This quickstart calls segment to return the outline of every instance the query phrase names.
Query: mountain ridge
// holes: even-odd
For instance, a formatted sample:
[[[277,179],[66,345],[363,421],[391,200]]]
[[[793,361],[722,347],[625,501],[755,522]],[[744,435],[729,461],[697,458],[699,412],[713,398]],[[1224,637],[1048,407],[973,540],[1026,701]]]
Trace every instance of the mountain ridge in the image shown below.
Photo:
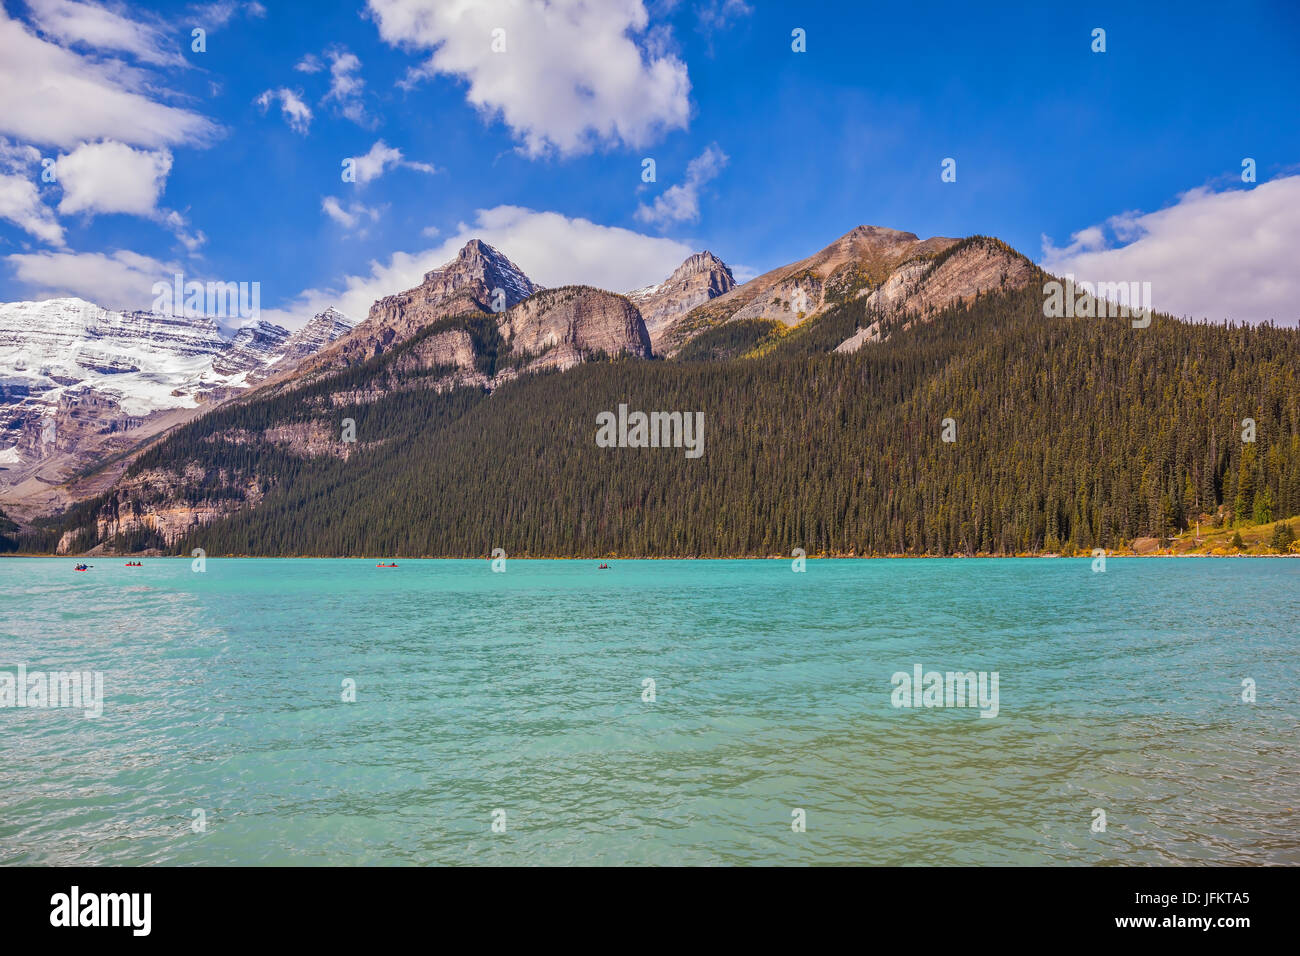
[[[244,333],[241,346],[279,349],[288,356],[297,341],[306,355],[242,372],[233,352],[228,366],[249,388],[220,395],[212,408],[270,405],[284,410],[283,420],[259,430],[228,428],[212,440],[244,447],[275,447],[292,457],[275,460],[292,471],[294,456],[326,456],[346,461],[375,442],[359,439],[356,448],[338,445],[338,409],[350,408],[358,425],[368,410],[410,393],[450,394],[466,388],[488,394],[536,373],[567,372],[590,363],[644,361],[655,357],[656,342],[641,310],[651,313],[661,333],[672,329],[679,343],[665,351],[695,361],[727,361],[744,356],[848,354],[929,322],[943,310],[970,304],[983,295],[1022,289],[1038,274],[1035,266],[1004,243],[983,237],[919,239],[914,233],[861,225],[810,256],[737,285],[727,264],[707,250],[690,255],[661,283],[622,295],[588,286],[539,287],[509,258],[480,239],[470,240],[450,262],[424,273],[418,286],[376,300],[365,320],[352,326],[327,309],[291,337],[257,325]],[[261,472],[253,485],[242,486],[210,474],[204,479],[219,501],[251,503],[275,477]],[[142,498],[173,495],[183,484],[160,473],[153,493],[136,484]],[[118,471],[128,470],[172,439],[137,446]],[[790,312],[787,297],[796,287],[808,295],[807,311]],[[225,517],[219,509],[193,512],[194,520],[215,521]],[[96,495],[115,474],[85,487]],[[137,526],[114,534],[143,534],[148,530]],[[201,426],[173,420],[182,432]],[[703,313],[706,319],[690,328],[688,320]],[[169,525],[167,534],[174,540],[181,531]]]
[[[912,280],[925,273],[926,263],[968,240],[937,237],[921,240],[914,233],[871,225],[859,225],[807,258],[772,269],[693,309],[685,315],[659,329],[654,341],[657,349],[669,355],[677,354],[694,336],[727,322],[765,319],[791,326],[822,314],[837,303],[872,295],[892,281],[901,282],[899,272],[908,271]],[[1006,257],[1006,271],[1014,276],[1013,281],[1028,281],[1034,266],[1004,243],[999,252]],[[935,295],[923,302],[927,307],[945,304],[957,298],[969,298],[981,285],[977,282],[957,282],[948,296]],[[877,300],[883,312],[895,311],[893,298],[881,297]]]
[[[1300,334],[1293,330],[1193,325],[1157,314],[1149,328],[1135,329],[1126,319],[1043,320],[1041,290],[1027,284],[956,302],[849,355],[831,349],[868,316],[865,297],[838,304],[758,358],[696,361],[593,360],[560,374],[518,375],[495,387],[420,388],[417,378],[437,371],[403,366],[424,340],[414,340],[292,394],[246,396],[167,436],[133,465],[124,481],[39,532],[46,548],[66,553],[112,550],[223,554],[485,556],[499,546],[512,556],[771,556],[802,547],[809,555],[1066,553],[1124,547],[1144,536],[1167,537],[1194,522],[1260,520],[1300,511]],[[593,439],[598,413],[619,407],[704,411],[706,448],[698,461],[654,448],[600,448]],[[1248,411],[1259,421],[1260,445],[1239,441],[1240,417]],[[340,439],[344,418],[355,424],[355,444]],[[366,390],[391,376],[405,387]]]

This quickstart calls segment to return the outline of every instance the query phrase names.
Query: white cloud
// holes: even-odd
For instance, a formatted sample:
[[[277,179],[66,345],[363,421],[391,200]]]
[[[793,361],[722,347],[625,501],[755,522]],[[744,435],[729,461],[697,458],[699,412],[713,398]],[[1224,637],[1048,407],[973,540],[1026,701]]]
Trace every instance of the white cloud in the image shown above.
[[[100,253],[50,252],[15,254],[5,257],[13,269],[16,279],[28,287],[41,298],[68,296],[77,296],[110,309],[149,309],[153,303],[152,284],[161,281],[170,281],[174,273],[184,271],[180,265],[161,261],[126,250],[120,250],[110,255]]]
[[[36,238],[56,246],[64,245],[64,233],[52,210],[42,202],[33,169],[41,159],[40,152],[33,147],[13,144],[0,137],[0,218],[11,222]]]
[[[510,258],[535,282],[551,287],[569,284],[586,284],[614,291],[627,291],[660,282],[696,250],[684,243],[548,212],[540,212],[516,206],[502,206],[478,211],[474,225],[463,223],[439,245],[416,253],[397,252],[384,263],[372,261],[366,274],[344,276],[331,288],[305,290],[282,310],[263,310],[263,317],[293,329],[330,305],[355,318],[364,318],[376,299],[420,285],[425,273],[450,261],[471,238],[481,238]]]
[[[185,66],[186,62],[174,37],[155,26],[131,19],[100,5],[76,0],[27,0],[33,22],[44,33],[65,43],[81,43],[98,50],[114,50],[128,53],[147,63],[170,66]]]
[[[361,66],[361,61],[354,54],[342,49],[335,49],[326,52],[330,62],[331,85],[321,103],[335,102],[339,111],[345,118],[364,126],[370,124],[361,100],[366,82],[357,75]]]
[[[303,134],[307,134],[313,114],[311,110],[303,100],[300,92],[281,87],[277,89],[263,91],[254,101],[264,115],[272,104],[278,102],[285,119],[294,131]]]
[[[718,176],[729,159],[726,155],[714,143],[688,164],[686,179],[683,184],[671,186],[655,199],[651,206],[639,205],[635,215],[638,221],[656,224],[665,227],[673,224],[698,221],[700,216],[699,205],[699,194],[702,187]]]
[[[185,247],[187,251],[193,254],[208,240],[206,236],[200,229],[190,233],[188,222],[180,213],[170,210],[160,210],[158,221],[172,230],[176,237]]]
[[[396,86],[405,91],[409,92],[413,90],[425,81],[431,79],[438,72],[426,65],[408,67],[402,79],[397,81]]]
[[[380,177],[390,167],[404,167],[431,174],[437,171],[431,164],[405,160],[400,149],[388,146],[382,139],[375,142],[369,151],[364,155],[352,157],[357,184],[363,184]]]
[[[409,73],[403,83],[408,87],[423,75],[448,74],[468,82],[467,101],[490,116],[500,116],[522,142],[526,153],[534,157],[554,151],[567,155],[586,152],[599,145],[644,145],[668,129],[687,127],[690,111],[687,65],[664,50],[662,40],[648,41],[648,16],[641,0],[549,0],[483,0],[477,3],[449,3],[438,0],[369,0],[369,9],[383,39],[393,46],[432,51],[424,67]],[[493,52],[494,33],[504,29],[505,52]]]
[[[314,54],[308,53],[293,67],[297,71],[312,74],[320,72],[324,67],[319,58]]]
[[[743,0],[705,0],[696,9],[698,26],[701,32],[711,33],[725,29],[735,20],[751,14],[753,9]]]
[[[172,154],[166,149],[157,151],[137,150],[120,142],[106,141],[99,143],[87,143],[58,158],[55,170],[64,193],[57,210],[64,215],[86,212],[91,214],[122,213],[150,218],[158,215],[158,203],[172,165]]]
[[[1116,282],[1149,281],[1155,309],[1178,316],[1256,323],[1267,320],[1294,326],[1300,316],[1300,270],[1296,269],[1296,251],[1300,246],[1300,175],[1264,182],[1250,189],[1229,189],[1218,193],[1205,186],[1188,191],[1171,207],[1149,213],[1127,212],[1073,234],[1071,243],[1059,249],[1044,235],[1042,267],[1055,275],[1074,274],[1078,280]]]
[[[0,8],[0,130],[0,134],[10,134],[27,142],[72,147],[83,141],[108,138],[152,148],[171,144],[206,145],[220,132],[218,126],[200,114],[155,102],[152,97],[157,83],[155,76],[115,60],[91,59],[36,36]]]
[[[83,213],[88,215],[113,214],[134,215],[154,221],[170,230],[191,254],[196,252],[207,239],[201,231],[191,232],[187,219],[178,212],[160,207],[159,202],[172,166],[172,156],[169,150],[138,150],[118,142],[85,143],[68,154],[59,156],[55,169],[64,194],[57,210],[64,215]]]
[[[368,207],[358,202],[351,203],[345,208],[336,197],[327,196],[322,199],[322,209],[331,219],[350,230],[363,221],[377,222],[380,217],[380,209],[372,207]],[[364,229],[361,235],[365,235]]]
[[[11,222],[38,239],[57,246],[64,245],[63,229],[49,208],[41,202],[38,189],[30,178],[20,175],[0,174],[0,218]]]
[[[10,172],[24,170],[36,163],[41,159],[40,151],[29,145],[13,143],[0,136],[0,169]]]
[[[251,18],[263,18],[266,14],[265,6],[255,0],[242,3],[235,0],[218,0],[218,2],[198,5],[191,8],[192,15],[200,25],[211,31],[221,29],[241,13]]]

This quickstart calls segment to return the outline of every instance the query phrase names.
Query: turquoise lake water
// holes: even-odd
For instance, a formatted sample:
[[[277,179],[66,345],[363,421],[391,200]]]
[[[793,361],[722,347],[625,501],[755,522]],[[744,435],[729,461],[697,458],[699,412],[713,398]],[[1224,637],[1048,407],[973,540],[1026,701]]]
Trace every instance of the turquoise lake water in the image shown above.
[[[373,560],[210,560],[201,574],[186,560],[145,559],[140,569],[103,557],[78,574],[71,559],[0,559],[0,671],[85,670],[104,674],[103,716],[68,709],[0,707],[0,864],[1023,864],[1300,863],[1300,560],[1108,559],[1106,573],[1092,573],[1090,559],[809,561],[801,574],[787,561],[620,561],[598,573],[593,561],[509,561],[501,574],[485,561],[408,561],[380,570]],[[999,673],[997,717],[966,707],[894,708],[892,674],[923,670]],[[791,830],[796,808],[806,813],[806,833]],[[345,680],[356,681],[356,702],[343,702]],[[1245,679],[1255,682],[1255,703],[1242,702]],[[493,832],[494,810],[505,810],[505,832]],[[654,679],[655,701],[642,700],[644,679]],[[1106,812],[1106,831],[1092,832],[1097,809]]]

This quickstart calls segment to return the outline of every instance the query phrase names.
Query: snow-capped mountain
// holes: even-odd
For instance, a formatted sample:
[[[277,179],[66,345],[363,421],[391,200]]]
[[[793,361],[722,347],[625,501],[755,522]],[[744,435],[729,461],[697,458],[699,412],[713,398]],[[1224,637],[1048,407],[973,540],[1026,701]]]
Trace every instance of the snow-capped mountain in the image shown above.
[[[0,304],[0,376],[11,398],[16,390],[28,397],[52,404],[67,389],[91,388],[113,398],[128,415],[143,415],[158,409],[198,403],[191,390],[204,384],[214,384],[213,360],[228,347],[216,322],[210,319],[179,317],[143,312],[120,312],[108,310],[76,297],[42,301]]]
[[[260,369],[283,354],[285,345],[290,336],[289,331],[277,325],[262,320],[258,320],[238,328],[230,340],[214,359],[213,371],[219,375],[232,376]]]
[[[287,366],[319,351],[334,341],[350,332],[356,324],[331,306],[316,316],[284,342],[282,356],[279,361]]]
[[[253,321],[226,336],[213,318],[109,310],[76,297],[32,302],[0,303],[0,463],[12,473],[5,476],[10,482],[46,460],[59,458],[64,465],[86,465],[89,448],[103,444],[95,436],[139,440],[150,435],[149,422],[167,412],[196,408],[212,399],[225,397],[265,377],[269,368],[284,369],[351,329],[351,322],[333,309],[325,311],[296,334],[266,321]]]

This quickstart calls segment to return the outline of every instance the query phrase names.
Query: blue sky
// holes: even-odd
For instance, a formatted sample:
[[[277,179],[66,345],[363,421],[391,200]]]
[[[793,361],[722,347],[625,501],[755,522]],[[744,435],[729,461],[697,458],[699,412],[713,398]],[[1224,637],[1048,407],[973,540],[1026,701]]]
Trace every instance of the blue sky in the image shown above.
[[[1300,13],[1294,3],[1194,4],[1006,4],[993,14],[970,3],[907,5],[602,0],[493,0],[472,4],[409,0],[326,3],[99,4],[80,0],[4,0],[0,32],[0,301],[73,293],[111,307],[148,307],[151,283],[181,270],[191,278],[260,282],[263,316],[294,326],[331,303],[359,320],[374,297],[411,286],[471,236],[482,235],[547,286],[580,280],[622,291],[659,280],[693,249],[711,248],[744,278],[806,256],[863,222],[929,235],[994,234],[1050,267],[1154,282],[1156,305],[1179,313],[1294,323],[1300,287],[1293,262],[1300,237],[1300,133],[1294,96],[1300,64]],[[357,157],[358,182],[342,182],[342,162]],[[956,182],[941,182],[941,161],[956,159]],[[1241,182],[1245,157],[1256,160],[1256,182]],[[191,49],[193,28],[206,29],[206,51]],[[655,160],[656,182],[642,182],[643,159]],[[806,31],[806,52],[791,50],[794,29]],[[1105,29],[1105,53],[1092,51],[1094,28]],[[54,160],[55,182],[42,182],[42,159]]]

